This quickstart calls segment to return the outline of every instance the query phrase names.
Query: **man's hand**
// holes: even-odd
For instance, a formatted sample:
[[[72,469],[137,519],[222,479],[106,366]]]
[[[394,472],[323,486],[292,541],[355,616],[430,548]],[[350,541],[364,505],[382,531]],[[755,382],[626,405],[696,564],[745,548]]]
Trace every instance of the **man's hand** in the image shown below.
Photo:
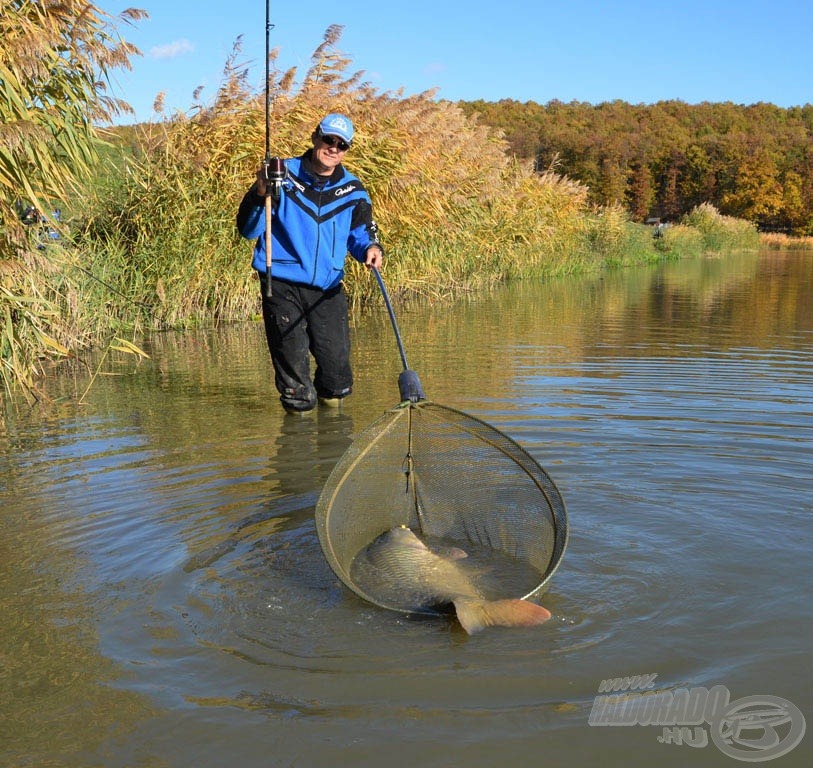
[[[383,250],[377,245],[371,245],[366,252],[365,265],[369,268],[374,268],[379,269],[383,262]]]

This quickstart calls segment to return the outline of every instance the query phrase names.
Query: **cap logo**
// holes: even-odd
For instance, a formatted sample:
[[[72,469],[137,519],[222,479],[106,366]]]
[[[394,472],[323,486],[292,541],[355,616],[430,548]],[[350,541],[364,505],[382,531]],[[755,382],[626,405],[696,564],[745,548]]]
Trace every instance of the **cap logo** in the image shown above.
[[[344,133],[348,133],[350,131],[350,127],[345,119],[339,116],[332,118],[327,125],[331,128],[338,130]]]

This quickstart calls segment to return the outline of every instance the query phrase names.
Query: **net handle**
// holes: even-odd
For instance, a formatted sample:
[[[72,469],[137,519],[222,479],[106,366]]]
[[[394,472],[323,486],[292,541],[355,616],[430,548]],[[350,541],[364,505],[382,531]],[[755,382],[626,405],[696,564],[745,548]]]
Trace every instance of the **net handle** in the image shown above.
[[[389,296],[382,277],[377,267],[373,266],[371,268],[374,273],[381,291],[392,325],[395,334],[398,347],[404,370],[409,370],[406,355],[396,319]]]
[[[402,402],[406,401],[415,402],[426,399],[420,382],[417,373],[409,369],[405,351],[392,305],[382,277],[377,267],[371,266],[379,286],[388,312],[397,343],[403,367],[403,371],[399,377],[399,388]]]

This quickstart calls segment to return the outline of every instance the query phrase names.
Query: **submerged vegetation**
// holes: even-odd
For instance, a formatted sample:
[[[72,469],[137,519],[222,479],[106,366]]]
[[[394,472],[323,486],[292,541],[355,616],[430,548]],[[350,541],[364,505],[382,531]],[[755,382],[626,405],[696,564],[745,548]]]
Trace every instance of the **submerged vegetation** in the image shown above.
[[[236,321],[257,315],[259,290],[249,267],[251,245],[238,237],[233,223],[237,206],[265,152],[265,90],[251,87],[237,48],[226,65],[223,82],[212,104],[125,129],[108,129],[100,161],[80,162],[70,184],[58,189],[39,183],[30,157],[11,155],[18,177],[4,183],[4,240],[0,273],[0,357],[5,388],[18,386],[35,398],[36,376],[45,361],[73,357],[92,344],[136,354],[137,334],[153,329]],[[621,206],[594,207],[584,185],[559,173],[556,165],[541,171],[512,157],[500,132],[481,124],[450,102],[436,101],[432,92],[406,97],[399,93],[379,93],[358,74],[348,74],[350,60],[336,49],[342,28],[331,26],[313,56],[311,67],[299,81],[295,70],[271,72],[271,153],[289,157],[307,149],[311,132],[324,112],[343,111],[358,125],[357,138],[345,162],[368,186],[387,253],[383,272],[394,299],[417,294],[433,298],[510,279],[530,278],[758,245],[755,228],[703,204],[655,239],[653,228],[631,222]],[[9,189],[19,189],[23,176],[31,188],[22,187],[42,211],[61,205],[68,223],[59,240],[37,243],[33,232],[10,228]],[[357,308],[378,297],[377,286],[363,267],[350,263],[346,281],[351,302]],[[128,49],[116,48],[108,32],[95,39],[118,53],[118,58],[93,60],[97,69],[126,64]],[[60,96],[99,103],[100,93]],[[42,127],[44,136],[60,132],[56,123]],[[94,144],[89,122],[82,150]],[[36,112],[38,97],[30,92],[24,98]],[[33,119],[21,114],[15,124],[26,126]],[[3,36],[4,49],[15,44]]]

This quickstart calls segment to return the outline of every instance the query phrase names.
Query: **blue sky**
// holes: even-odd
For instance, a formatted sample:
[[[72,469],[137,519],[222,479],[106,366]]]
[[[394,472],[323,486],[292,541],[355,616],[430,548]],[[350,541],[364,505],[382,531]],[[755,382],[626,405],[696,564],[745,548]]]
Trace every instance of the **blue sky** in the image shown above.
[[[745,104],[766,101],[785,107],[813,102],[813,3],[785,0],[758,2],[754,0],[692,0],[663,4],[633,0],[569,0],[555,3],[530,0],[447,2],[440,0],[362,0],[291,2],[271,1],[271,47],[280,49],[279,67],[296,66],[303,75],[329,24],[345,26],[338,48],[354,60],[350,71],[364,70],[366,79],[381,92],[403,89],[406,96],[437,87],[439,99],[460,100],[581,101],[596,103],[618,99],[637,104],[677,98],[690,103],[728,101]],[[135,107],[137,121],[155,118],[152,108],[157,93],[165,90],[167,112],[191,108],[193,91],[202,84],[201,101],[208,103],[215,95],[228,56],[237,37],[243,35],[243,59],[251,63],[251,81],[260,87],[264,71],[265,0],[133,0],[97,2],[97,6],[115,16],[128,6],[144,8],[151,16],[133,27],[122,25],[119,32],[142,51],[131,72],[118,71],[113,82],[114,93]]]

